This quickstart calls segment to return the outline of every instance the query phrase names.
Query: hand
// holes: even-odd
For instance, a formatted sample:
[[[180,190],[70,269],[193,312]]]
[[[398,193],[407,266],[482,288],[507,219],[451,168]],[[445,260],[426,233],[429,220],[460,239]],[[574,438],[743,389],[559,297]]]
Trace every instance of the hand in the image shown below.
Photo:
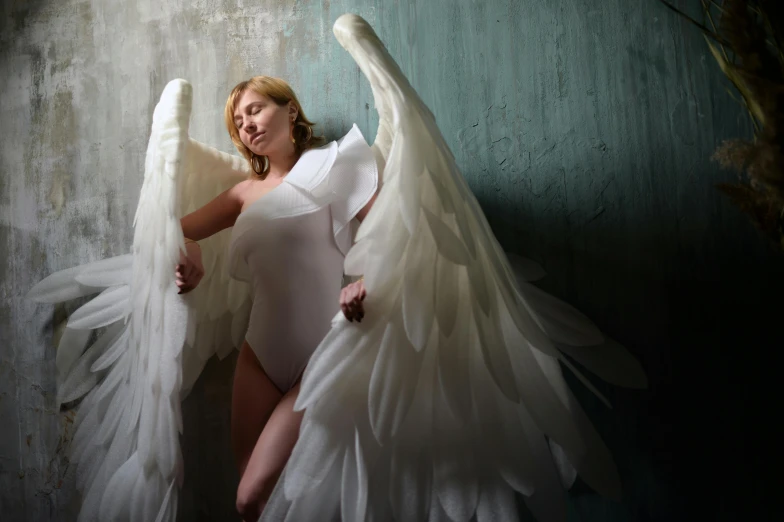
[[[204,275],[204,271],[201,258],[201,250],[197,242],[190,242],[185,245],[186,250],[186,254],[180,253],[180,260],[175,269],[176,280],[176,284],[180,290],[178,293],[181,294],[189,292],[197,286]]]
[[[364,280],[360,280],[346,286],[341,290],[340,299],[340,306],[346,318],[351,322],[355,319],[360,323],[364,315],[364,310],[362,302],[366,296],[366,290],[364,284]]]

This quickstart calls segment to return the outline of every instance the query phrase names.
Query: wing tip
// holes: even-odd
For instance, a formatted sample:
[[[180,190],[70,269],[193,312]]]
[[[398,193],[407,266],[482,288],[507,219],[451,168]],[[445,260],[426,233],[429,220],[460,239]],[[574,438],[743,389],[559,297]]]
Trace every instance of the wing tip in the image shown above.
[[[360,33],[364,32],[372,35],[376,35],[369,23],[360,16],[353,13],[347,13],[340,16],[333,25],[333,33],[341,45],[345,46],[348,40]]]
[[[345,13],[337,18],[333,26],[333,30],[337,32],[338,30],[342,31],[349,30],[352,25],[368,25],[366,21],[361,17],[353,13]]]

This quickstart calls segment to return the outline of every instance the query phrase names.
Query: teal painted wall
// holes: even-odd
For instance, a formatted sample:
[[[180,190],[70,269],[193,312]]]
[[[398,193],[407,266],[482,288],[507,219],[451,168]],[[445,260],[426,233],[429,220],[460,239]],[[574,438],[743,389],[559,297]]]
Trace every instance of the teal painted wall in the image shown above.
[[[724,83],[699,34],[654,0],[408,0],[404,1],[224,0],[112,2],[108,0],[3,2],[0,37],[0,267],[0,419],[0,508],[5,520],[72,520],[77,500],[64,451],[70,440],[68,416],[55,410],[53,326],[68,313],[20,301],[33,283],[52,271],[128,251],[152,110],[167,80],[182,76],[194,85],[193,137],[231,151],[220,115],[230,87],[255,73],[282,76],[295,86],[306,112],[332,138],[357,123],[371,141],[377,120],[368,83],[331,35],[333,20],[346,11],[363,15],[376,29],[434,115],[504,248],[537,259],[549,273],[541,286],[579,307],[640,358],[652,379],[649,391],[636,392],[599,385],[616,407],[606,411],[577,383],[573,384],[617,459],[627,496],[621,504],[600,499],[578,483],[570,496],[574,521],[666,521],[699,518],[709,520],[769,520],[773,486],[759,478],[781,435],[765,425],[776,381],[769,354],[782,346],[780,307],[771,305],[784,289],[782,262],[712,184],[734,179],[708,160],[720,140],[749,133],[745,115],[724,91]],[[236,477],[227,440],[232,359],[211,364],[185,406],[186,481],[181,520],[230,520]]]

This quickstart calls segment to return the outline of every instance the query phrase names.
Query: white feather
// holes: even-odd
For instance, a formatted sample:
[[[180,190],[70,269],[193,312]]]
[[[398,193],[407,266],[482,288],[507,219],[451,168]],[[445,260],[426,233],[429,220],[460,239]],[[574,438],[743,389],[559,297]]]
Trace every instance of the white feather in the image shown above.
[[[130,290],[128,286],[119,286],[107,289],[95,298],[75,311],[70,317],[68,323],[68,327],[76,329],[96,329],[118,321],[126,317],[130,311],[129,308],[129,302]]]
[[[438,256],[436,262],[434,296],[435,313],[440,331],[445,337],[450,337],[454,329],[459,307],[467,307],[467,296],[464,290],[461,294],[460,285],[464,279],[461,275],[465,270],[459,270],[458,266],[442,256]]]
[[[341,508],[343,522],[364,522],[366,518],[368,495],[368,479],[363,450],[358,432],[356,433],[354,449],[345,452],[342,475],[342,485]]]
[[[61,337],[57,348],[56,361],[57,370],[59,375],[66,375],[80,355],[84,352],[87,342],[91,333],[90,330],[79,330],[66,327]]]
[[[123,327],[121,334],[111,340],[108,347],[104,352],[93,364],[90,368],[90,372],[99,372],[108,368],[127,350],[129,344],[127,344],[130,331],[127,327]]]
[[[412,344],[405,339],[404,333],[399,319],[388,324],[385,330],[370,380],[369,396],[368,400],[370,420],[373,433],[380,444],[384,445],[390,438],[394,437],[405,418],[413,400],[422,362],[422,354],[418,352]]]
[[[514,492],[511,488],[500,481],[488,481],[484,484],[480,494],[476,512],[476,522],[492,522],[516,520],[518,515]]]
[[[436,254],[433,247],[433,239],[422,219],[413,235],[404,259],[405,267],[403,271],[402,300],[402,313],[406,334],[416,350],[421,351],[428,339],[434,324],[435,312]]]
[[[458,265],[467,265],[470,261],[470,256],[462,240],[437,216],[427,208],[423,208],[423,212],[427,220],[432,235],[438,250],[438,253]]]
[[[76,281],[85,286],[90,287],[105,288],[113,286],[124,285],[130,283],[132,272],[132,267],[133,257],[130,253],[125,255],[119,256],[95,262],[88,265],[83,265],[82,269],[75,277]]]
[[[27,294],[27,298],[36,302],[43,303],[56,303],[73,299],[98,292],[101,288],[87,287],[79,283],[75,277],[85,268],[80,266],[59,271],[52,274],[47,277],[34,286]]]

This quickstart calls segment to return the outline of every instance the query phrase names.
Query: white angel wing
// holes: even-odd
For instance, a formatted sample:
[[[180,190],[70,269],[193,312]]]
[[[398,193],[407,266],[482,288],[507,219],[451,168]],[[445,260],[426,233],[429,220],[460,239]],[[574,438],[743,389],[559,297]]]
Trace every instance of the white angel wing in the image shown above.
[[[183,359],[183,398],[191,388],[209,358],[216,354],[222,359],[242,344],[247,330],[251,307],[251,298],[248,284],[230,277],[228,267],[228,252],[232,230],[227,229],[199,242],[206,274],[197,288],[188,294],[187,301],[194,318],[189,324],[187,343],[193,349],[185,349]],[[246,161],[240,157],[224,153],[190,138],[184,168],[181,207],[181,215],[185,215],[199,208],[220,193],[250,176],[250,169]]]
[[[145,174],[136,215],[133,253],[58,272],[43,280],[30,291],[29,297],[40,302],[59,302],[102,291],[71,315],[58,347],[57,364],[60,377],[59,402],[67,403],[84,397],[79,407],[70,460],[77,465],[77,487],[84,493],[79,521],[175,521],[182,466],[179,439],[182,428],[180,402],[212,354],[223,354],[241,342],[247,323],[249,292],[243,284],[229,280],[224,267],[228,237],[224,232],[202,242],[206,275],[195,291],[180,297],[174,284],[174,268],[184,244],[179,218],[248,176],[242,159],[218,152],[187,137],[193,91],[188,83],[179,79],[168,83],[155,110],[145,165]],[[98,338],[84,351],[89,338]]]
[[[572,466],[597,492],[617,498],[620,486],[612,458],[564,382],[560,362],[577,372],[560,347],[569,344],[568,355],[612,383],[645,387],[645,377],[638,363],[622,349],[604,349],[599,359],[586,346],[603,343],[602,334],[580,312],[517,278],[429,112],[368,24],[356,15],[344,15],[336,21],[333,32],[369,79],[381,120],[373,148],[384,169],[382,188],[373,207],[357,232],[357,241],[345,259],[346,273],[364,275],[367,293],[363,323],[348,323],[340,314],[307,366],[296,407],[306,410],[299,439],[264,520],[329,520],[331,505],[345,521],[379,520],[420,521],[517,520],[514,492],[523,494],[530,510],[541,521],[566,520],[563,485],[574,479]]]

